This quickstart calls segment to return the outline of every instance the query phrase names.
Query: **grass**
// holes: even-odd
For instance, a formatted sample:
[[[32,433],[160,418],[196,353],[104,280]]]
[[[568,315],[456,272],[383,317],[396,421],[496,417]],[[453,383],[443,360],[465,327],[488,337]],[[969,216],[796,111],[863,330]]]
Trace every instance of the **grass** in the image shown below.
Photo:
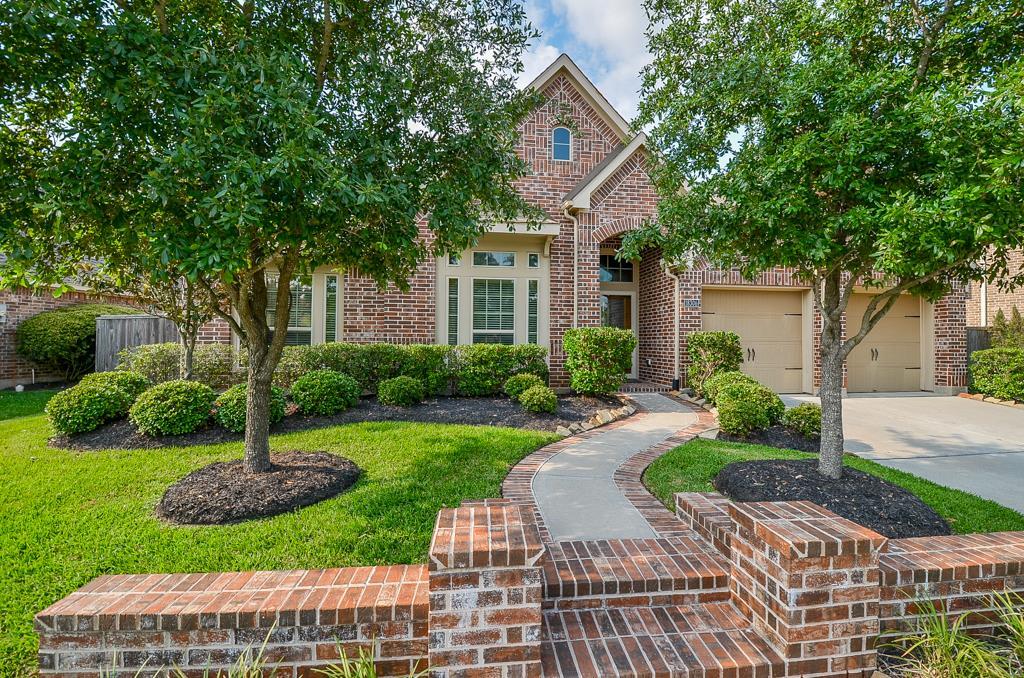
[[[35,390],[18,393],[14,391],[6,390],[0,392],[0,420],[42,413],[47,401],[58,391],[52,390]]]
[[[464,499],[498,496],[501,482],[511,465],[536,448],[555,439],[554,435],[502,428],[389,423],[358,424],[272,436],[273,450],[326,450],[350,458],[363,469],[363,476],[351,491],[304,509],[269,519],[219,527],[172,527],[156,520],[152,509],[167,486],[191,471],[212,462],[241,457],[241,443],[171,449],[75,453],[47,448],[48,427],[43,415],[0,420],[0,592],[0,676],[18,675],[33,664],[36,645],[31,616],[102,573],[176,572],[329,567],[424,561],[438,508],[457,505]],[[8,411],[25,412],[29,405],[4,403]]]
[[[673,494],[679,492],[705,492],[714,491],[712,480],[724,466],[732,462],[771,459],[797,459],[814,458],[812,454],[758,445],[701,439],[696,439],[669,452],[654,462],[645,472],[644,481],[650,491],[669,507],[673,509]],[[1024,530],[1024,515],[997,503],[962,491],[945,487],[904,472],[886,467],[848,454],[845,459],[846,466],[880,477],[913,493],[948,521],[953,530],[958,534]]]

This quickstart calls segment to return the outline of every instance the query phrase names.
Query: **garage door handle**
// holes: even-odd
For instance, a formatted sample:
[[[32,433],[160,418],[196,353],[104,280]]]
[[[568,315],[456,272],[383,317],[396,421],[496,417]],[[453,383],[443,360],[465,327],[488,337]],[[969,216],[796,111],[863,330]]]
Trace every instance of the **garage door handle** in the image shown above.
[[[756,349],[751,348],[752,357],[752,361],[756,361]]]

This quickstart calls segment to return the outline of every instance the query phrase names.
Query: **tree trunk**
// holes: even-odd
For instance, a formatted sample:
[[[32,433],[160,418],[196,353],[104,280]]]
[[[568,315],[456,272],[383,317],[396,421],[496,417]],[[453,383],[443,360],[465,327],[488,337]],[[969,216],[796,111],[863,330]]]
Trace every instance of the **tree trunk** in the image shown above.
[[[196,335],[186,336],[183,332],[182,337],[182,352],[180,368],[179,369],[182,379],[187,380],[192,380],[194,376],[194,357],[197,340]]]
[[[244,440],[245,446],[243,465],[245,471],[251,473],[260,473],[271,469],[269,438],[270,398],[274,366],[270,364],[267,346],[256,346],[249,344],[249,366],[247,384],[246,423]]]
[[[844,439],[842,408],[843,366],[844,361],[841,298],[839,272],[826,278],[821,300],[823,324],[820,339],[821,384],[819,394],[822,412],[821,435],[819,453],[819,472],[829,478],[838,479],[842,476],[843,467]]]

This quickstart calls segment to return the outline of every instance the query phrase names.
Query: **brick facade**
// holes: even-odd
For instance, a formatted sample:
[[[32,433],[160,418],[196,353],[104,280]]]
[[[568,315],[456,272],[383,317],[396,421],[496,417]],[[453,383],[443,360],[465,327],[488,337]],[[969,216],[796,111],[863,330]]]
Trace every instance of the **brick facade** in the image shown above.
[[[999,289],[998,285],[989,284],[986,291],[987,301],[987,323],[983,323],[981,310],[982,294],[980,283],[972,283],[966,298],[966,321],[968,326],[974,327],[992,323],[997,312],[1001,310],[1008,318],[1015,306],[1024,314],[1024,287],[1008,291]],[[1010,275],[1017,275],[1024,269],[1024,248],[1010,253]]]

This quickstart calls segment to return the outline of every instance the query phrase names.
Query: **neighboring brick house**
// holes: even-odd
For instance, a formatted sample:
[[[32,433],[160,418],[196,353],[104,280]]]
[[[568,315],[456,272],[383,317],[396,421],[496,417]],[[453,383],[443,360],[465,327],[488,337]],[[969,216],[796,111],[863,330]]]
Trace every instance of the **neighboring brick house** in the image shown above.
[[[996,285],[980,283],[972,283],[967,301],[967,325],[973,327],[986,327],[991,325],[996,315],[1001,310],[1008,319],[1014,306],[1024,314],[1024,287],[1017,288],[1011,291],[1002,290]],[[1024,268],[1024,248],[1010,252],[1010,275],[1018,275]]]
[[[816,339],[821,324],[815,313],[809,288],[783,268],[751,280],[701,264],[669,271],[657,250],[647,250],[637,262],[618,262],[614,256],[623,234],[655,216],[657,197],[646,171],[645,134],[636,134],[567,55],[561,55],[529,85],[545,96],[545,102],[522,124],[518,152],[533,170],[517,182],[520,193],[547,215],[539,229],[526,230],[523,224],[495,224],[471,250],[421,262],[406,294],[393,288],[380,293],[373,281],[354,272],[323,267],[294,283],[290,344],[336,341],[413,343],[534,342],[549,348],[553,386],[567,386],[562,336],[570,327],[608,324],[634,329],[639,337],[631,378],[660,386],[685,382],[686,334],[703,329],[728,329],[741,334],[745,355],[744,370],[781,392],[814,392],[818,381]],[[908,295],[850,356],[847,383],[849,391],[962,390],[966,380],[965,290],[959,290],[933,305]],[[856,294],[851,308],[862,309],[869,295]]]

